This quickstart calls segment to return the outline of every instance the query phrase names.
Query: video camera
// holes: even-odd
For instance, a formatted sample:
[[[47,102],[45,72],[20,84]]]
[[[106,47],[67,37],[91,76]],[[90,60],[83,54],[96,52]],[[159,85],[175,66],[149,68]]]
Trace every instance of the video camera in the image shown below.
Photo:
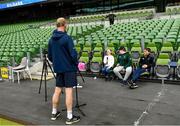
[[[47,49],[43,49],[42,53],[44,54],[48,54],[48,50]]]

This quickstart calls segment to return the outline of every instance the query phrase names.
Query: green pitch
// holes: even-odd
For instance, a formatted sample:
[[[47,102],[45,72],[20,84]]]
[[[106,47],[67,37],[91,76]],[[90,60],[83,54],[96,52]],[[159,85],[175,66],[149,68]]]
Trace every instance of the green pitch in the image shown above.
[[[7,126],[11,125],[18,126],[24,126],[20,124],[12,121],[0,118],[0,126]]]

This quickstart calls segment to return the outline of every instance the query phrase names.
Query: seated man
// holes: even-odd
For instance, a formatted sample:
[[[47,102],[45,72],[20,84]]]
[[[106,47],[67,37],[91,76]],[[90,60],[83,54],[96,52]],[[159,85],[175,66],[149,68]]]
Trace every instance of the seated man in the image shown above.
[[[133,74],[130,87],[132,89],[137,88],[138,86],[136,83],[137,79],[141,76],[142,73],[146,72],[150,72],[151,68],[152,67],[154,58],[150,55],[151,51],[151,49],[149,48],[145,48],[144,51],[143,55],[140,59],[139,63],[139,67],[133,72]]]
[[[125,85],[127,84],[127,80],[131,74],[132,72],[132,61],[129,53],[127,52],[126,51],[125,46],[124,48],[123,46],[119,48],[118,61],[117,59],[118,63],[117,65],[113,70],[113,71],[117,77],[121,80],[123,81],[121,82]],[[120,72],[123,72],[121,71],[125,71],[125,74],[124,79],[122,76]]]

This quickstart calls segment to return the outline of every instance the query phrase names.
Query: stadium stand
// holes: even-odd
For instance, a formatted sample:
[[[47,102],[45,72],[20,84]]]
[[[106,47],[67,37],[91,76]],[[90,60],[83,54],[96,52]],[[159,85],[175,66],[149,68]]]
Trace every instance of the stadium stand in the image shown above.
[[[70,25],[68,28],[67,33],[73,37],[74,41],[75,47],[78,53],[79,61],[86,64],[86,68],[84,71],[88,72],[99,73],[101,72],[102,62],[102,58],[106,49],[108,48],[112,50],[115,56],[117,51],[120,46],[124,46],[130,52],[134,66],[136,67],[140,57],[145,47],[151,48],[152,53],[155,57],[155,67],[151,74],[161,78],[162,77],[168,77],[172,75],[170,63],[179,61],[180,49],[180,34],[179,36],[180,19],[163,19],[141,20],[130,22],[131,21],[117,23],[113,25],[108,27],[103,27],[102,23],[95,23],[103,21],[108,14],[109,13],[90,15],[85,16],[71,17],[69,20]],[[42,50],[47,48],[48,41],[55,26],[52,27],[54,20],[49,20],[47,21],[41,21],[37,22],[23,23],[8,25],[1,25],[0,28],[0,56],[1,66],[13,65],[14,60],[18,65],[22,58],[28,54],[30,54],[31,59],[41,52]],[[121,19],[144,18],[149,16],[153,16],[155,13],[153,9],[144,9],[144,10],[117,12],[113,13],[117,16],[116,20]],[[93,24],[83,24],[83,22],[96,22]],[[179,64],[176,69],[178,77],[179,75]],[[169,9],[173,8],[167,8],[167,12]],[[79,25],[72,25],[77,24]],[[169,57],[168,59],[167,54]]]
[[[142,53],[142,49],[146,47],[147,47],[151,48],[153,53],[155,57],[156,67],[155,66],[157,78],[158,77],[169,77],[171,73],[170,66],[171,65],[169,65],[171,61],[176,61],[178,60],[176,56],[175,55],[178,50],[177,45],[179,45],[178,41],[179,37],[179,32],[180,20],[178,19],[165,19],[159,20],[156,19],[152,20],[147,20],[135,22],[119,23],[107,28],[102,29],[82,38],[79,39],[77,46],[79,48],[82,41],[83,40],[89,40],[85,44],[81,46],[82,50],[88,52],[88,54],[89,54],[95,51],[100,51],[102,48],[102,52],[104,52],[107,47],[115,52],[116,52],[118,48],[119,47],[123,45],[131,52],[131,54],[134,64],[138,64],[137,63]],[[87,60],[88,59],[92,61],[89,62],[95,62],[96,57],[93,59],[87,57],[89,55],[86,55]],[[93,47],[94,43],[99,46],[94,48]],[[100,63],[100,57],[96,63]]]
[[[2,31],[2,34],[10,32],[12,34],[4,35],[0,36],[1,50],[0,48],[1,60],[1,64],[4,63],[3,65],[5,64],[9,64],[6,62],[10,62],[11,58],[14,57],[16,62],[16,63],[20,63],[22,57],[26,56],[26,53],[29,52],[31,56],[32,57],[33,57],[38,53],[39,53],[40,48],[47,48],[48,40],[54,28],[36,28],[23,30],[23,28],[29,27],[26,25],[22,24],[20,25],[15,25],[8,28],[10,29],[6,31]],[[76,39],[81,36],[84,35],[88,34],[89,32],[93,32],[102,28],[104,27],[101,25],[96,25],[94,26],[81,26],[69,27],[68,30],[68,34],[69,34],[75,39]],[[20,30],[20,32],[16,32],[12,33],[13,29],[15,28],[18,27],[16,30]],[[4,26],[0,27],[0,28],[4,29]]]
[[[142,10],[129,11],[119,12],[112,12],[116,15],[116,19],[125,19],[140,18],[152,18],[154,14],[154,10],[152,9],[146,9]],[[102,14],[97,14],[85,16],[71,17],[70,16],[69,22],[71,23],[75,23],[90,22],[100,21],[107,20],[106,17],[109,13],[104,13]]]
[[[180,7],[178,6],[170,6],[172,7],[167,7],[166,10],[166,14],[170,15],[179,14],[180,14]]]

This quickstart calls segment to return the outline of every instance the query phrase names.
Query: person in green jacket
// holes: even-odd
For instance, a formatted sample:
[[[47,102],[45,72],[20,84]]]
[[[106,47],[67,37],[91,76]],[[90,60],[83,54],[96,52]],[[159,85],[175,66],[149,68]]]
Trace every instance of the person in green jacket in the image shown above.
[[[129,53],[127,52],[126,51],[125,46],[124,48],[123,46],[119,48],[118,61],[117,59],[118,64],[117,65],[113,70],[113,71],[117,77],[121,80],[124,85],[125,85],[129,82],[127,81],[132,72],[132,61]],[[120,72],[122,71],[125,71],[125,74],[124,79],[122,76]]]

